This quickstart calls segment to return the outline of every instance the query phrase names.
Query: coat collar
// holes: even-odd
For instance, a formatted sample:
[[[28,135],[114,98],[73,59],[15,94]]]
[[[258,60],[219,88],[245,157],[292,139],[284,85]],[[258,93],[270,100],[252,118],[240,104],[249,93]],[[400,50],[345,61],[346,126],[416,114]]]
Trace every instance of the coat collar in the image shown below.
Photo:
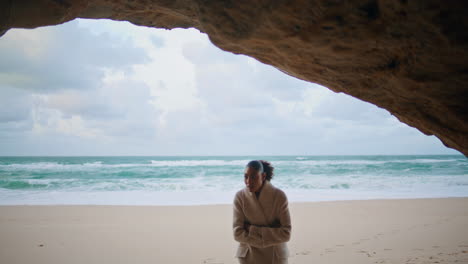
[[[272,185],[270,181],[266,180],[265,180],[262,188],[260,191],[258,199],[259,200],[269,199],[269,198],[273,192],[275,187]],[[256,192],[250,192],[246,186],[245,190],[246,192],[248,197],[252,199],[257,199],[255,193]]]

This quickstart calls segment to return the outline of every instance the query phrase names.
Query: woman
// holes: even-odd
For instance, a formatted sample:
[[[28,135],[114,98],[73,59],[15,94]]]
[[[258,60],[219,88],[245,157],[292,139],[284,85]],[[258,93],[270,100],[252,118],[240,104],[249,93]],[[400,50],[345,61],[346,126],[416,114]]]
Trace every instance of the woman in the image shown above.
[[[244,179],[246,187],[236,193],[233,204],[233,229],[234,239],[240,243],[237,250],[236,256],[241,264],[249,263],[254,264],[288,264],[289,249],[286,242],[290,241],[291,227],[291,223],[287,197],[284,192],[270,183],[272,178],[274,169],[269,162],[262,160],[254,160],[247,163],[244,173]]]

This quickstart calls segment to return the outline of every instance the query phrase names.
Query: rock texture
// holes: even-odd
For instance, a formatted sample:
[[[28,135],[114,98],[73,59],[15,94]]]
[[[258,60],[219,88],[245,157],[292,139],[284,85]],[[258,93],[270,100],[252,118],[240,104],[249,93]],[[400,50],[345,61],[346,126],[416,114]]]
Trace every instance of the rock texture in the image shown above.
[[[214,44],[224,50],[253,57],[260,61],[271,65],[294,77],[323,85],[336,92],[342,92],[386,109],[403,122],[418,129],[427,135],[435,135],[447,146],[458,150],[468,157],[468,15],[468,1],[412,0],[293,0],[289,1],[235,0],[24,0],[0,0],[0,34],[11,28],[31,28],[62,23],[77,18],[103,18],[128,21],[137,25],[169,29],[194,27],[207,34]]]

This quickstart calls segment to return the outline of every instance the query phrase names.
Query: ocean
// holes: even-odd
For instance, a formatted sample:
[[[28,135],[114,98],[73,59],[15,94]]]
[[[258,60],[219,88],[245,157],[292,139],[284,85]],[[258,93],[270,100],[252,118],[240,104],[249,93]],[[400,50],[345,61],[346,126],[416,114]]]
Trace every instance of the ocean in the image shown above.
[[[244,188],[243,174],[246,163],[254,159],[263,159],[271,162],[276,169],[271,183],[285,191],[290,202],[381,199],[448,197],[468,197],[468,159],[462,155],[400,155],[386,156],[376,155],[371,156],[139,156],[118,157],[114,156],[80,157],[0,157],[0,205],[57,205],[62,204],[115,205],[177,205],[228,204],[232,203],[235,192]]]

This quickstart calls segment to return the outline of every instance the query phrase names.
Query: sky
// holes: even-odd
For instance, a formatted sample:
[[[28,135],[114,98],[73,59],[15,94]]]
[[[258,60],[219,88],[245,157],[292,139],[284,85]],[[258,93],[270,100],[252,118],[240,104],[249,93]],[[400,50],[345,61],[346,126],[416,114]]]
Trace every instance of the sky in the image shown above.
[[[134,26],[130,23],[105,20],[77,19],[63,24],[33,29],[12,29],[0,38],[0,156],[22,156],[49,155],[54,156],[151,155],[365,155],[462,154],[444,146],[437,137],[425,135],[418,130],[403,123],[384,109],[342,93],[336,93],[318,84],[302,81],[247,56],[223,51],[212,44],[206,34],[192,28],[168,30]]]

